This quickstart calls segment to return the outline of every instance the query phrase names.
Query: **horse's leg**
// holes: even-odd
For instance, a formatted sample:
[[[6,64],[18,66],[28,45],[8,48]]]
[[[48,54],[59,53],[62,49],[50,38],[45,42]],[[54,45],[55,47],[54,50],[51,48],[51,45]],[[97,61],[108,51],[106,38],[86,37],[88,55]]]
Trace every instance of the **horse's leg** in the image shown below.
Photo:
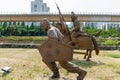
[[[92,58],[92,49],[90,49],[89,57]]]
[[[84,58],[85,60],[87,55],[88,57],[88,52],[89,50],[87,48],[85,55],[84,54]]]
[[[90,61],[90,60],[92,49],[89,49],[88,57],[87,57],[86,61]]]

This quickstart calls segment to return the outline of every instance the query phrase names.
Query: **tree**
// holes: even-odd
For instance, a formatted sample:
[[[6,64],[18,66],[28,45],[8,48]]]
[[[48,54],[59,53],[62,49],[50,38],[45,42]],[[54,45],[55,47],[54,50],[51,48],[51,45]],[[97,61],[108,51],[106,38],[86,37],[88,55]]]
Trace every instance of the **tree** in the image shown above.
[[[1,25],[0,28],[0,37],[3,31],[3,27]]]
[[[34,29],[35,27],[33,21],[30,26],[30,29]]]
[[[118,27],[117,30],[117,37],[120,37],[120,27]]]
[[[3,35],[7,35],[6,34],[7,22],[4,22],[3,25]]]
[[[20,25],[20,22],[18,22],[17,25]]]
[[[13,25],[16,25],[16,22],[14,20]]]
[[[29,26],[28,25],[26,26],[27,30],[27,37],[29,34]]]
[[[7,27],[6,32],[7,30],[6,34],[7,36],[11,36],[15,34],[13,33],[14,31],[14,25],[11,25]]]
[[[21,26],[25,27],[25,23],[23,22],[22,21]]]
[[[7,22],[4,22],[3,25],[4,28],[7,27]]]
[[[8,26],[12,25],[11,21],[10,23],[9,21]]]

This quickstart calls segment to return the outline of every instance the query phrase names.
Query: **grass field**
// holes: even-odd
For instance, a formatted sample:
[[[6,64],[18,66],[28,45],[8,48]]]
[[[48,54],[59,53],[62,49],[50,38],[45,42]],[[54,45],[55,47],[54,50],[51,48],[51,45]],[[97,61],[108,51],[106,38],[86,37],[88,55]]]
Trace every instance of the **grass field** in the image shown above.
[[[11,48],[0,48],[0,69],[6,66],[12,67],[11,68],[11,73],[7,74],[9,75],[5,75],[2,77],[0,77],[0,80],[50,80],[49,76],[52,74],[50,70],[47,67],[42,61],[42,59],[37,49],[29,49]],[[88,72],[86,78],[85,76],[85,80],[120,80],[120,52],[116,50],[114,51],[100,51],[100,55],[95,55],[94,51],[92,55],[91,61],[87,62],[83,59],[83,55],[81,54],[74,54],[74,60],[72,62],[77,65],[81,68],[86,70]],[[57,80],[76,80],[76,78],[77,74],[67,72],[67,71],[60,66],[59,66],[61,78]],[[57,64],[59,65],[58,62]]]

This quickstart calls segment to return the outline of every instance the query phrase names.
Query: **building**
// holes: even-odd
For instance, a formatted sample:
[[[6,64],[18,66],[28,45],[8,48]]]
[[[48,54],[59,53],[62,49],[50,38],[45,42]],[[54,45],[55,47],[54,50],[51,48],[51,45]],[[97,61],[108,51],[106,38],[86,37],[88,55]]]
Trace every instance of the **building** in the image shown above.
[[[43,0],[33,0],[35,1],[31,1],[31,13],[38,13],[36,14],[45,13],[49,13],[50,11],[50,7],[47,7],[47,3],[43,3]],[[34,22],[33,24],[36,26],[40,26],[40,22]],[[27,24],[32,24],[30,22]]]
[[[43,0],[34,0],[36,1],[31,1],[31,13],[43,13],[50,12],[50,8],[48,6],[47,8],[47,3],[43,3]]]

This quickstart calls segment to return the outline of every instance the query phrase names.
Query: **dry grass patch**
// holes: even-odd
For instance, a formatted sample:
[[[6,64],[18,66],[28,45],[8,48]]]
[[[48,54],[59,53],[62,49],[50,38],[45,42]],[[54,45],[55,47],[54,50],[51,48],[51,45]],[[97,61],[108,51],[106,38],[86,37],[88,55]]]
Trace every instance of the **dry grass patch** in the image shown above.
[[[2,80],[49,80],[49,76],[52,74],[50,70],[47,67],[42,61],[42,59],[37,49],[24,49],[6,48],[1,48],[0,51],[0,68],[4,67],[5,66],[10,66],[12,69],[11,73],[5,76],[1,77],[0,78]],[[88,73],[86,77],[85,76],[85,80],[119,80],[120,78],[120,63],[119,58],[114,58],[110,56],[107,55],[110,54],[115,54],[119,55],[119,51],[100,51],[100,55],[97,56],[93,51],[93,57],[92,55],[91,61],[87,62],[83,59],[83,55],[79,54],[74,54],[74,60],[72,62],[77,65],[81,68],[86,70]],[[68,72],[60,66],[59,65],[60,70],[61,78],[58,80],[76,80],[76,78],[77,74],[70,73]],[[58,63],[56,64],[60,65]]]

